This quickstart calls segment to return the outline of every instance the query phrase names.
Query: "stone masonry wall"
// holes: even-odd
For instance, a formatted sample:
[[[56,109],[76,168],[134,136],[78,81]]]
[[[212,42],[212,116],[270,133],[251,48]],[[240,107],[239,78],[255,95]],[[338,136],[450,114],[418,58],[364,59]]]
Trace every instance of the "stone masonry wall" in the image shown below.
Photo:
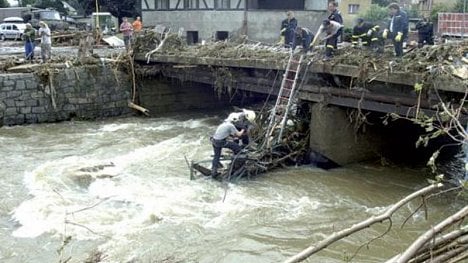
[[[44,71],[40,74],[34,73],[0,74],[0,125],[16,125],[33,123],[54,122],[68,120],[73,118],[90,119],[126,115],[132,112],[127,103],[130,98],[131,84],[130,80],[126,74],[112,70],[103,66],[88,66],[59,69],[50,69],[48,74]],[[52,85],[48,84],[52,79]]]

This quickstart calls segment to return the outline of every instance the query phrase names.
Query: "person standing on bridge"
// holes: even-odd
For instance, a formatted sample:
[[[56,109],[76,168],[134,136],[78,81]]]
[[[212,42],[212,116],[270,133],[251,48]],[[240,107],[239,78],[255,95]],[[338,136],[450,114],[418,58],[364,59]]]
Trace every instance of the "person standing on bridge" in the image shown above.
[[[133,32],[133,27],[126,17],[123,17],[123,21],[120,26],[120,30],[123,34],[124,43],[126,48],[127,52],[130,51],[131,47],[131,43]]]
[[[241,137],[245,133],[244,129],[238,131],[232,121],[228,118],[221,124],[217,128],[214,134],[210,139],[211,140],[214,154],[212,162],[211,176],[216,178],[218,166],[220,165],[221,152],[223,148],[227,148],[232,150],[236,155],[241,151],[241,147],[236,143],[227,139],[231,136],[236,137]]]
[[[408,18],[406,12],[402,11],[397,3],[393,3],[388,6],[391,16],[391,20],[389,24],[387,30],[386,28],[382,34],[384,39],[389,38],[392,40],[394,47],[396,56],[399,57],[403,56],[403,42],[407,36],[408,28]]]
[[[47,24],[43,21],[39,22],[40,27],[38,33],[41,38],[41,53],[42,63],[45,63],[50,59],[51,55],[51,31]]]
[[[141,32],[142,28],[143,24],[142,26],[141,17],[139,16],[137,16],[135,21],[132,24],[134,32],[134,33],[138,35]]]
[[[337,23],[343,24],[343,19],[341,13],[338,9],[338,4],[334,1],[330,1],[328,5],[328,10],[330,13],[328,17],[329,20],[339,22]]]
[[[26,23],[26,28],[24,31],[23,36],[25,51],[25,57],[27,61],[31,61],[32,62],[34,58],[34,50],[35,46],[34,44],[36,33],[35,29],[34,29],[30,23]]]
[[[291,48],[293,44],[295,34],[295,30],[297,26],[298,22],[294,15],[293,11],[288,11],[286,12],[287,18],[282,21],[281,26],[280,37],[281,41],[284,45],[284,47],[289,48]]]
[[[338,23],[342,25],[343,25],[343,18],[338,8],[338,4],[336,1],[332,1],[328,3],[328,7],[329,15],[327,18],[328,20],[337,22]],[[337,42],[339,37],[340,39],[340,43],[342,40],[342,31],[340,31],[338,36],[337,38]]]

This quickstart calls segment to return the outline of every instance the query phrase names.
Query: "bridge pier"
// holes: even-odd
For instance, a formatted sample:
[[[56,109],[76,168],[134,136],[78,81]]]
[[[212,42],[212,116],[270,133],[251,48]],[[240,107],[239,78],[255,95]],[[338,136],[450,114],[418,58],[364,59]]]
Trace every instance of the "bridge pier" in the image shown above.
[[[311,108],[310,135],[310,149],[315,152],[319,153],[339,165],[344,165],[357,162],[378,158],[381,151],[382,141],[378,133],[370,127],[364,132],[355,129],[345,109],[338,107],[321,103],[314,103]]]

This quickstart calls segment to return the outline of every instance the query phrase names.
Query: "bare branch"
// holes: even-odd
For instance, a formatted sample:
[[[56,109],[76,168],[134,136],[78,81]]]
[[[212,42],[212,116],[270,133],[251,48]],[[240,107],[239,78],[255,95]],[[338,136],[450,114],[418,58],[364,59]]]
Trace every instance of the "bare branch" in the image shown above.
[[[405,252],[403,252],[400,256],[389,262],[404,263],[408,262],[419,250],[437,234],[444,230],[446,227],[450,226],[466,217],[468,214],[468,205],[459,211],[451,216],[447,218],[431,229],[426,232],[413,242],[413,244],[408,247]]]
[[[329,236],[314,246],[313,245],[305,249],[301,252],[290,258],[285,261],[285,263],[289,263],[298,262],[302,261],[314,254],[322,250],[327,247],[333,243],[346,237],[354,233],[369,227],[374,224],[385,221],[390,219],[393,214],[403,206],[414,199],[423,196],[440,188],[444,185],[438,182],[438,184],[430,185],[411,194],[402,199],[398,202],[390,207],[384,213],[377,216],[373,216],[367,219],[348,228],[335,233]]]

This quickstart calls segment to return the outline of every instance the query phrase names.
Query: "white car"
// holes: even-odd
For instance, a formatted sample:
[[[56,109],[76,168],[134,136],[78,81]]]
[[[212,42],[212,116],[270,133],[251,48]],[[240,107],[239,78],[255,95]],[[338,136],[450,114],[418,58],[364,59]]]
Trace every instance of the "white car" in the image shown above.
[[[0,38],[3,42],[7,39],[21,40],[25,29],[26,29],[26,24],[22,23],[12,23],[6,22],[8,23],[4,23],[0,24]]]

